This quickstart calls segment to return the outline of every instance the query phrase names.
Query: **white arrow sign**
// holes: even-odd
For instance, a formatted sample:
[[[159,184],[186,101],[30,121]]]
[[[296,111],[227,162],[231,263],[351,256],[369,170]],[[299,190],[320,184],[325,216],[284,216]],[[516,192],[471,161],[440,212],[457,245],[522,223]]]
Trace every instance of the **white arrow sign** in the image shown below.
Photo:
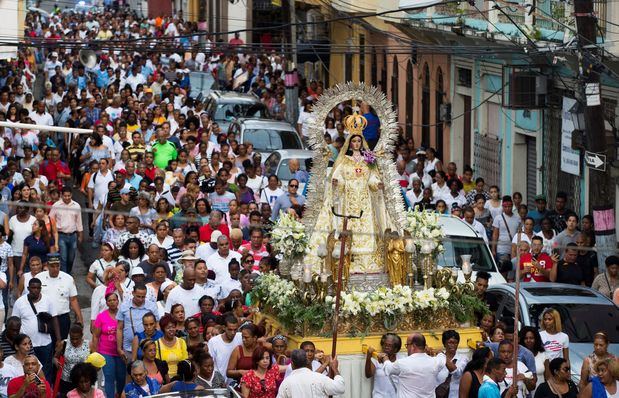
[[[591,168],[601,171],[606,171],[606,155],[596,153],[587,151],[585,151],[584,159],[586,164]]]

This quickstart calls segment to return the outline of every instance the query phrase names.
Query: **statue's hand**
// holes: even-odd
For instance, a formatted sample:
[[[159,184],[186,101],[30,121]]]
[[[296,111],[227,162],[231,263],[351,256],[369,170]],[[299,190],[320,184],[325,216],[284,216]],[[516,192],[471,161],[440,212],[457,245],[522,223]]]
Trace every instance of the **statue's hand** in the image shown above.
[[[334,178],[333,180],[332,178],[332,185],[334,188],[337,187],[338,183],[338,180]]]
[[[377,185],[378,189],[383,190],[384,188],[384,184],[381,182],[380,181]]]

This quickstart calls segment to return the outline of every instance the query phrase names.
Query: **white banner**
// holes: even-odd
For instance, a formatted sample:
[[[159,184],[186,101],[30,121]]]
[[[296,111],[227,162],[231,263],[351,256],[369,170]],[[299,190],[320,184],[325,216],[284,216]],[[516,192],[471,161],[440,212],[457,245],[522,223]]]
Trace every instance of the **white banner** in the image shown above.
[[[572,133],[575,129],[570,110],[576,103],[576,100],[571,98],[563,97],[562,116],[561,148],[561,163],[560,165],[561,171],[578,176],[580,175],[580,154],[578,150],[572,149]]]

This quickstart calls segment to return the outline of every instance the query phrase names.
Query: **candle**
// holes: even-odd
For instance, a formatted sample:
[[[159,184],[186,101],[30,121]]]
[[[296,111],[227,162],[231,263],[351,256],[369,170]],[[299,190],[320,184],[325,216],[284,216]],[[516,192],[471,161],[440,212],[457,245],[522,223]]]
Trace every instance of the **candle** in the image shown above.
[[[303,282],[308,283],[310,283],[312,280],[312,266],[310,263],[306,263],[303,267]]]
[[[462,272],[465,274],[471,274],[472,272],[472,268],[470,260],[471,259],[471,255],[461,255],[462,263]]]

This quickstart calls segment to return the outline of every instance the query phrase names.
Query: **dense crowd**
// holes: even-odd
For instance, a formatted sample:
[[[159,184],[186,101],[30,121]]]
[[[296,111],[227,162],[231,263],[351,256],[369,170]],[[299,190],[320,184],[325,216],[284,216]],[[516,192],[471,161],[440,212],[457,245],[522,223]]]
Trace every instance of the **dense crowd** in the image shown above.
[[[291,177],[284,187],[276,175],[265,175],[260,153],[212,120],[201,99],[190,97],[189,71],[211,72],[219,89],[255,93],[275,119],[285,119],[286,109],[282,71],[286,58],[275,53],[246,55],[238,36],[226,43],[198,32],[196,25],[178,18],[140,19],[119,10],[97,14],[27,13],[25,35],[33,46],[20,48],[18,58],[0,64],[0,120],[93,130],[84,134],[0,127],[0,220],[0,283],[3,332],[0,336],[0,396],[25,397],[58,394],[71,397],[143,397],[159,393],[234,385],[246,397],[314,397],[341,394],[346,389],[335,358],[330,358],[309,340],[290,352],[286,336],[268,336],[252,310],[252,285],[264,273],[277,272],[278,260],[269,243],[269,230],[283,211],[302,218],[305,200],[301,186],[309,182],[309,165],[293,158],[288,164]],[[442,164],[435,149],[417,147],[412,139],[403,140],[393,155],[407,205],[462,217],[488,241],[508,279],[518,265],[524,281],[554,281],[592,286],[617,302],[619,258],[608,257],[605,272],[598,273],[592,217],[578,215],[566,208],[566,194],[558,194],[552,211],[541,194],[529,208],[518,192],[502,197],[497,186],[488,187],[467,165],[459,175],[456,163]],[[569,383],[569,349],[556,314],[551,314],[542,331],[521,329],[522,376],[513,388],[510,371],[513,328],[486,315],[480,321],[487,347],[475,351],[471,360],[455,352],[460,338],[454,330],[443,333],[444,353],[427,352],[423,336],[412,334],[407,342],[408,358],[396,357],[402,346],[398,336],[388,333],[381,341],[381,355],[369,349],[364,375],[375,380],[373,397],[427,396],[439,385],[438,396],[486,397],[493,381],[512,396],[573,396],[576,386]],[[610,380],[617,364],[608,360],[608,340],[600,333],[580,377],[583,394],[604,388],[614,397]],[[100,255],[88,268],[85,283],[92,289],[90,319],[82,317],[73,270],[79,243],[87,241]],[[350,103],[341,103],[325,122],[325,139],[334,161],[347,136],[342,119],[354,111]],[[299,88],[300,115],[296,123],[299,135],[306,140],[313,102],[325,91],[322,83],[313,81]],[[76,42],[122,40],[124,45],[101,46],[94,69],[80,64]],[[373,147],[380,136],[380,124],[370,107],[363,103],[360,110],[370,122],[363,135]],[[42,98],[33,98],[39,84]],[[85,328],[91,332],[92,340],[85,339]],[[485,275],[478,273],[479,287]]]

